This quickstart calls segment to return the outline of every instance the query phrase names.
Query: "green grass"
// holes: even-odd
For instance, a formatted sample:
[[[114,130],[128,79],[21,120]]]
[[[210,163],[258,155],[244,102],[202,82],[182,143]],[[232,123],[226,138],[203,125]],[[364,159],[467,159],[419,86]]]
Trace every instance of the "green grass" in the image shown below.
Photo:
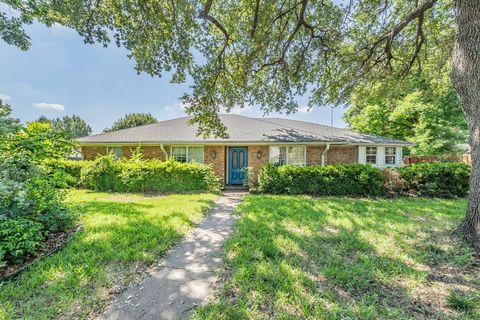
[[[463,242],[452,237],[450,233],[463,216],[466,205],[466,200],[410,199],[405,198],[390,200],[335,198],[314,198],[302,196],[254,196],[250,195],[240,204],[237,211],[241,218],[236,225],[234,236],[226,244],[224,280],[214,301],[197,311],[196,318],[205,319],[438,319],[462,318],[479,319],[480,268],[475,263],[473,253]]]
[[[71,191],[68,199],[82,214],[80,219],[84,229],[72,238],[68,245],[58,253],[40,260],[15,280],[0,286],[0,319],[18,319],[85,318],[97,309],[102,307],[108,297],[121,286],[128,284],[135,279],[136,273],[158,259],[187,232],[190,227],[200,222],[205,211],[212,206],[215,196],[208,194],[195,194],[173,195],[161,197],[144,197],[140,195],[111,194],[82,191]]]

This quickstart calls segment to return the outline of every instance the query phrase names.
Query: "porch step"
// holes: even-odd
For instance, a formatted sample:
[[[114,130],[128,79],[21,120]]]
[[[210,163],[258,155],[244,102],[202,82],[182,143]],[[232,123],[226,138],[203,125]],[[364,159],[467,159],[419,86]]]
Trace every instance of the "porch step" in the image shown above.
[[[224,187],[224,191],[245,191],[249,188],[241,185],[225,185]]]

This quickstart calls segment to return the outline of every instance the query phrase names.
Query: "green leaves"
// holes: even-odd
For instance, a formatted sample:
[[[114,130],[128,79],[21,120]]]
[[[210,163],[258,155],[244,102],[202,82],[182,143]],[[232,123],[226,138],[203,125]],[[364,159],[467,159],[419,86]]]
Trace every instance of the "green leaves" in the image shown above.
[[[331,103],[340,104],[348,102],[353,91],[359,88],[369,88],[373,83],[389,78],[400,78],[411,72],[420,72],[424,66],[440,69],[451,55],[453,36],[451,2],[446,0],[425,0],[420,3],[406,0],[386,1],[374,0],[343,2],[312,0],[294,1],[255,0],[155,1],[98,0],[34,1],[23,2],[3,0],[29,22],[35,17],[48,24],[55,22],[76,29],[88,43],[99,42],[106,46],[113,40],[119,46],[125,47],[136,64],[134,70],[158,77],[171,72],[173,82],[193,81],[192,90],[183,97],[187,111],[199,125],[199,135],[226,136],[225,127],[221,124],[217,115],[222,110],[230,111],[235,106],[257,105],[265,112],[294,112],[298,109],[297,97],[308,96],[308,106],[316,106]],[[16,30],[12,24],[9,29]]]
[[[108,132],[115,131],[123,129],[135,127],[143,125],[156,123],[158,120],[149,113],[145,114],[146,113],[133,113],[125,115],[125,117],[118,120],[109,128],[104,129],[104,132]]]

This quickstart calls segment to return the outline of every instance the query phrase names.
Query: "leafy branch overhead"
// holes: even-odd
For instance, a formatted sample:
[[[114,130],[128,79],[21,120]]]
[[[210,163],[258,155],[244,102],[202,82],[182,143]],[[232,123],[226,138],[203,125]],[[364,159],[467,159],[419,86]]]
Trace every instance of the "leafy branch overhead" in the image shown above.
[[[267,113],[273,111],[294,112],[298,107],[295,97],[308,94],[310,106],[328,103],[343,103],[349,98],[352,88],[364,85],[370,79],[383,79],[387,71],[395,77],[405,77],[408,73],[418,71],[423,64],[437,61],[439,69],[444,68],[444,62],[451,54],[453,39],[451,2],[444,0],[410,1],[362,1],[274,0],[226,1],[210,0],[201,2],[189,0],[181,1],[70,0],[60,1],[30,1],[2,0],[16,12],[10,16],[6,13],[0,13],[0,33],[4,40],[23,49],[28,48],[28,38],[21,28],[21,24],[30,23],[34,17],[48,25],[56,22],[76,29],[88,43],[99,42],[107,46],[112,40],[129,50],[129,57],[135,60],[137,71],[159,76],[172,71],[172,82],[183,82],[190,76],[193,80],[192,92],[183,97],[194,122],[199,123],[200,133],[207,135],[226,135],[217,115],[223,106],[227,111],[236,106],[256,103]]]

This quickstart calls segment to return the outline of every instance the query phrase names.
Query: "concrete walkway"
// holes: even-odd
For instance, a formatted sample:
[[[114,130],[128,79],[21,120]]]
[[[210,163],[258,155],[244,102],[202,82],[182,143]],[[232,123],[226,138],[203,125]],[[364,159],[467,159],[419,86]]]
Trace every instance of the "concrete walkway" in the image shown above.
[[[244,196],[244,192],[227,192],[216,201],[216,206],[203,222],[183,239],[178,246],[174,247],[150,274],[140,282],[130,287],[118,296],[102,315],[100,319],[183,319],[187,318],[195,307],[206,302],[211,292],[212,285],[217,281],[216,272],[221,266],[224,242],[231,235],[232,226],[236,219],[231,212]]]

